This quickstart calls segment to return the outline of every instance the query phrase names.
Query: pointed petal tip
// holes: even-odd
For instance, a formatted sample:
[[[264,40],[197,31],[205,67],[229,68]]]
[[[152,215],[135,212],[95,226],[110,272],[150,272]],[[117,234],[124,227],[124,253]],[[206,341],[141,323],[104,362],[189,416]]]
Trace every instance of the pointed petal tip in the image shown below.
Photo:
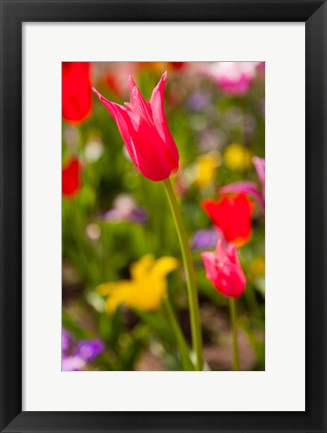
[[[217,241],[216,247],[216,251],[219,249],[223,248],[224,250],[224,246],[222,241],[223,240],[219,238]]]
[[[210,251],[204,251],[200,253],[200,254],[202,258],[205,263],[214,260],[214,253]]]
[[[166,70],[162,75],[156,87],[156,89],[160,88],[164,88],[166,83],[167,77],[168,72]]]
[[[200,255],[202,258],[203,259],[207,256],[205,255],[209,252],[201,252]]]
[[[254,163],[258,163],[265,164],[265,158],[262,158],[257,156],[253,156],[252,158],[252,162]]]
[[[100,100],[102,100],[100,99],[104,97],[100,94],[100,91],[99,93],[95,87],[92,87],[92,91],[97,95]]]
[[[227,252],[228,252],[230,256],[235,257],[237,254],[237,249],[235,244],[233,243],[229,243],[227,248]]]
[[[216,245],[215,254],[219,261],[223,261],[226,256],[227,252],[227,251],[223,242],[222,239],[218,239],[218,240]]]
[[[136,87],[136,84],[134,79],[131,74],[130,76],[129,74],[128,81],[128,86],[131,91],[134,87]]]

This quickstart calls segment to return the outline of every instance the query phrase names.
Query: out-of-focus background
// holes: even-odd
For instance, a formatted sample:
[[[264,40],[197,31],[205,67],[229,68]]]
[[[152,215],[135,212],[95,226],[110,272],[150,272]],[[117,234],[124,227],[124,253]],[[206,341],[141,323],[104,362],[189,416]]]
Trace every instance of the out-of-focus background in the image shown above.
[[[109,100],[122,104],[129,100],[128,78],[131,74],[147,101],[164,71],[168,71],[165,94],[165,114],[180,155],[180,168],[171,180],[179,197],[187,232],[191,242],[198,286],[206,368],[212,370],[230,370],[232,366],[231,337],[227,299],[217,292],[207,279],[200,253],[214,250],[219,235],[200,203],[205,199],[219,200],[218,189],[233,182],[248,180],[260,186],[252,156],[265,157],[265,78],[264,63],[250,62],[194,62],[102,63],[63,63],[63,110],[62,133],[63,181],[62,214],[62,370],[180,370],[181,366],[173,330],[162,305],[152,311],[129,307],[123,303],[109,311],[100,286],[106,283],[117,283],[131,279],[131,265],[150,253],[157,259],[164,256],[176,257],[181,265],[167,276],[169,296],[187,341],[191,343],[187,296],[178,240],[163,186],[144,177],[131,162],[115,122],[91,90],[92,85]],[[240,364],[242,370],[263,370],[265,366],[264,344],[265,322],[265,222],[263,210],[256,202],[252,219],[251,240],[237,251],[247,279],[245,294],[238,299]]]

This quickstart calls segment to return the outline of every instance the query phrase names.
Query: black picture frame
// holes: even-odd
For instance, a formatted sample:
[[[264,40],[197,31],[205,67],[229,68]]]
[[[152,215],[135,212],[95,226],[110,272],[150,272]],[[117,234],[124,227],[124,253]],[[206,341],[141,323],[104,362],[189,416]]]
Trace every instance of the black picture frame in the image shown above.
[[[317,432],[327,432],[327,352],[326,239],[326,129],[327,113],[326,109],[327,11],[326,0],[178,0],[174,1],[114,0],[1,0],[1,164],[0,172],[1,192],[0,221],[1,335],[0,372],[1,432],[152,432]],[[306,76],[306,188],[304,192],[306,196],[306,335],[306,398],[306,412],[60,412],[22,412],[22,180],[22,22],[44,22],[150,21],[237,22],[305,22]],[[296,164],[296,155],[289,165]]]

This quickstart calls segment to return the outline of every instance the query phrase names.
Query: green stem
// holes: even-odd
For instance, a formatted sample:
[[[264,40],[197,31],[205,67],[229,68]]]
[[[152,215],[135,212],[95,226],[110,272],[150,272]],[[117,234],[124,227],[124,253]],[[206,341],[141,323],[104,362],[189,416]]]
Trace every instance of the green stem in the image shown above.
[[[164,307],[172,328],[174,332],[179,350],[181,363],[184,370],[189,371],[193,371],[194,367],[190,358],[189,349],[181,329],[174,311],[170,300],[169,295],[167,295],[164,302]]]
[[[200,314],[199,309],[198,294],[195,280],[195,276],[192,256],[180,211],[175,194],[169,179],[163,180],[163,182],[173,216],[180,244],[185,269],[188,294],[192,337],[193,347],[196,357],[196,370],[203,370],[202,339],[200,321]]]
[[[233,348],[233,370],[238,372],[239,368],[239,356],[238,351],[237,334],[237,330],[236,309],[236,303],[234,298],[229,298],[230,315],[231,319],[232,328]]]

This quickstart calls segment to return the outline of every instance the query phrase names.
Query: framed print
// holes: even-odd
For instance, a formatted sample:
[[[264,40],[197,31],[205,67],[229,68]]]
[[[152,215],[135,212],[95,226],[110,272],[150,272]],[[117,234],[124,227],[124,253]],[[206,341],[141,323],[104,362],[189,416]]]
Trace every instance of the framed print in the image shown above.
[[[1,1],[1,12],[1,432],[32,431],[109,431],[253,432],[257,431],[326,432],[326,346],[325,245],[326,161],[326,1],[261,1],[150,2],[135,1]]]

